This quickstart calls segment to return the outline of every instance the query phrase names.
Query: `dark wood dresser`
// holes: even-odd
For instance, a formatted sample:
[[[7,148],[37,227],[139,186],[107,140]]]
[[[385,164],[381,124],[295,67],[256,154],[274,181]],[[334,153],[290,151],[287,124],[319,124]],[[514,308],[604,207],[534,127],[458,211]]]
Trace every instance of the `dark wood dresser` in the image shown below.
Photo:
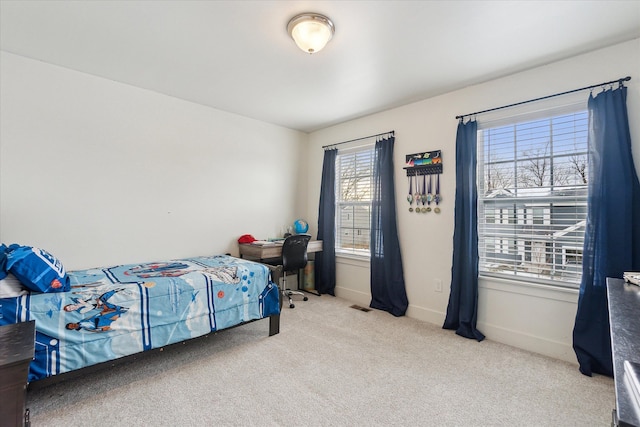
[[[616,398],[616,408],[613,414],[612,426],[631,426],[640,427],[640,410],[630,382],[629,374],[625,372],[625,360],[634,363],[640,363],[640,287],[626,283],[621,279],[607,278],[607,290],[611,336]]]
[[[35,321],[0,326],[0,427],[30,425],[26,413],[26,391],[29,365],[34,356],[35,332]]]

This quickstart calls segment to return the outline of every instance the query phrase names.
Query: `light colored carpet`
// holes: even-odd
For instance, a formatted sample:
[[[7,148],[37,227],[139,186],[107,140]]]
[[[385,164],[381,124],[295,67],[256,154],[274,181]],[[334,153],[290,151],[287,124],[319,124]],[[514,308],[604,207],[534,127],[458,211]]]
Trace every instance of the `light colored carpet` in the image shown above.
[[[354,426],[358,425],[447,426],[604,426],[609,425],[615,402],[613,380],[602,376],[586,377],[579,373],[577,366],[486,340],[480,343],[462,338],[437,326],[375,310],[367,313],[350,308],[351,302],[328,296],[310,296],[309,301],[296,303],[296,309],[283,308],[280,334],[268,338],[268,321],[264,320],[215,334],[207,338],[144,356],[133,362],[28,392],[32,426],[103,426],[124,425],[190,426],[211,425],[238,426]]]

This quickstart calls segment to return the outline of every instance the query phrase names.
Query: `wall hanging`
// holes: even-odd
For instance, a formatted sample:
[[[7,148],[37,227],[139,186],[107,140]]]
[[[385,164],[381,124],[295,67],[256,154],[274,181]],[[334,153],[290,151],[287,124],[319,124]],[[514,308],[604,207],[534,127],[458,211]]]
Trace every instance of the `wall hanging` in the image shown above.
[[[440,213],[439,203],[442,199],[440,191],[440,175],[443,169],[441,150],[436,150],[406,155],[406,163],[404,168],[407,174],[409,191],[407,197],[410,212],[424,213],[428,213],[432,211],[431,204],[435,203],[434,213]],[[415,201],[416,206],[415,211],[413,206]],[[435,184],[433,176],[435,174]]]

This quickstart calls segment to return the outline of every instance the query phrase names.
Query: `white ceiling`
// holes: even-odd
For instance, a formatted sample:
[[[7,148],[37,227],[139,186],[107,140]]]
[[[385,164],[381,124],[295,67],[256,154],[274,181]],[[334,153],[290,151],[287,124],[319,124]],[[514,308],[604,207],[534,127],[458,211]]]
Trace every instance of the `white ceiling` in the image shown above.
[[[609,45],[640,37],[640,0],[576,1],[14,1],[0,0],[0,46],[2,50],[150,90],[285,127],[309,132],[354,118],[377,112]],[[298,49],[285,30],[288,20],[298,13],[311,11],[325,14],[335,22],[336,34],[324,50],[311,56]]]

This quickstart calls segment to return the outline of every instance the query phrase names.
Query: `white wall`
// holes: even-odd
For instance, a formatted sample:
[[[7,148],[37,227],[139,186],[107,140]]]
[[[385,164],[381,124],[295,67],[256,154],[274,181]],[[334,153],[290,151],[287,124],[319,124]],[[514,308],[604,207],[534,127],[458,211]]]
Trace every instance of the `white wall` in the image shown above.
[[[2,52],[0,60],[0,241],[8,244],[13,242],[42,247],[57,255],[69,269],[230,252],[237,255],[237,238],[247,232],[261,239],[278,235],[284,225],[299,216],[305,206],[293,196],[304,191],[299,164],[304,157],[306,134],[275,126],[105,79]]]
[[[640,42],[640,38],[632,41],[565,60],[359,119],[315,132],[309,138],[309,179],[307,203],[307,216],[312,225],[316,226],[322,163],[322,146],[395,129],[396,189],[398,208],[398,223],[409,306],[407,315],[440,325],[443,323],[448,301],[451,274],[455,184],[455,138],[457,123],[455,116],[522,101],[616,79],[629,75],[633,78],[628,84],[628,106],[636,167],[640,171]],[[480,284],[478,328],[490,339],[565,360],[575,362],[571,339],[577,300],[577,290],[555,290],[546,286],[523,286],[500,280],[482,280]],[[405,154],[442,149],[444,170],[441,184],[443,197],[442,214],[417,215],[409,212],[405,196],[408,192],[406,176],[402,168]],[[370,295],[368,263],[340,258],[337,267],[337,295],[361,304],[370,303]],[[435,292],[435,279],[444,280],[444,292]],[[589,91],[580,93],[586,99]],[[478,116],[479,122],[486,117]]]

